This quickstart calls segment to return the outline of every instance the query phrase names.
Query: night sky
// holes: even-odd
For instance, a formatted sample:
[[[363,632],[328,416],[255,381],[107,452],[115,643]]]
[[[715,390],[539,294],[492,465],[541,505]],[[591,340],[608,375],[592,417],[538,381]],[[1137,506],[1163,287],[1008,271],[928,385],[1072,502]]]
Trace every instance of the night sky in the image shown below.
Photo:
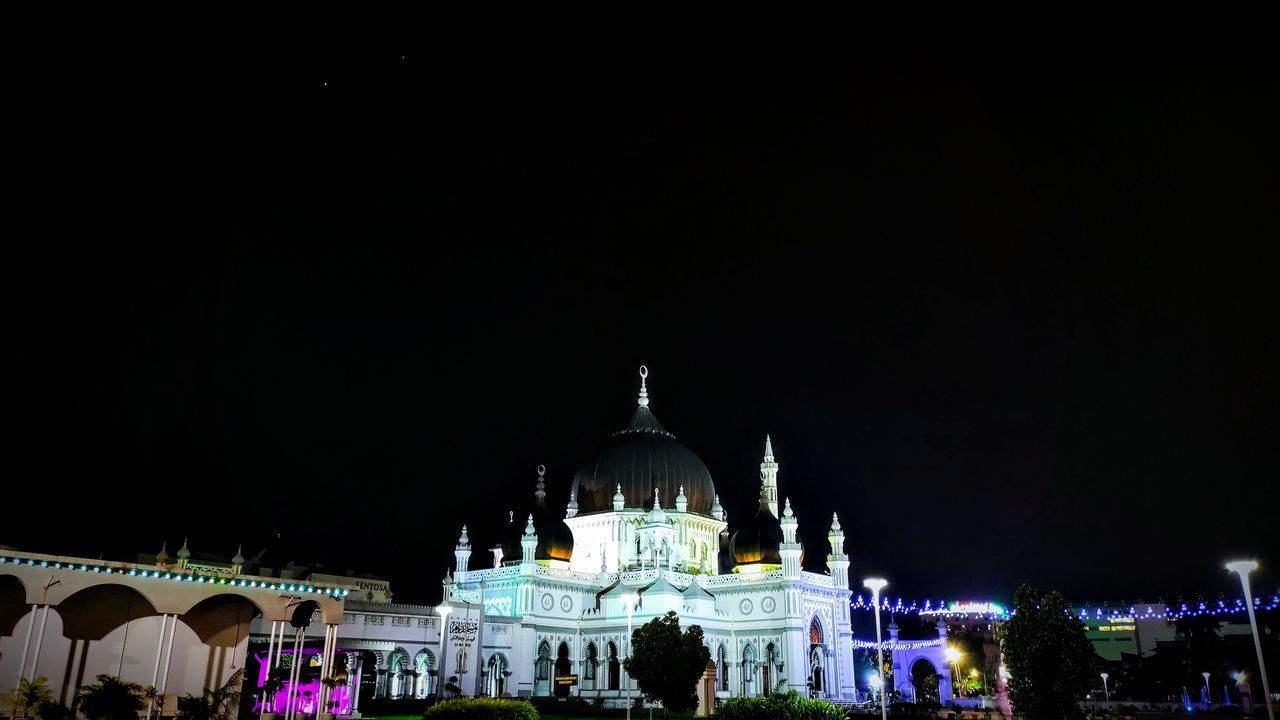
[[[119,559],[190,540],[196,552],[253,554],[272,541],[298,559],[389,576],[400,600],[433,602],[462,521],[485,548],[509,509],[528,512],[539,462],[547,466],[553,504],[563,507],[576,466],[634,411],[640,363],[648,364],[653,413],[707,463],[733,523],[754,510],[764,435],[770,433],[810,556],[823,555],[831,511],[840,511],[856,578],[881,572],[895,598],[1007,598],[1021,581],[1056,587],[1078,601],[1232,592],[1222,561],[1242,553],[1264,563],[1256,582],[1272,590],[1280,576],[1280,289],[1277,54],[1268,38],[1152,43],[1131,39],[877,42],[864,30],[842,41],[523,41],[434,30],[415,42],[356,49],[336,40],[304,49],[133,45],[61,50],[23,64],[10,107],[22,120],[9,134],[12,214],[7,249],[10,453],[0,545]]]

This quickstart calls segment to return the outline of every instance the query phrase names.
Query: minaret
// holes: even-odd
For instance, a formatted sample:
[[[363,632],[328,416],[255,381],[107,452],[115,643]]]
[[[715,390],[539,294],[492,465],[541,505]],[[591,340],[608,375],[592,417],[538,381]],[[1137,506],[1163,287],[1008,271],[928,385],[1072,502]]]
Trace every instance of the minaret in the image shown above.
[[[164,566],[169,565],[170,557],[167,552],[167,541],[162,542],[162,547],[156,556],[155,560],[157,565]]]
[[[191,552],[188,546],[188,539],[184,537],[184,543],[177,553],[178,561],[178,565],[180,569],[186,569]]]
[[[677,497],[676,498],[676,510],[683,513],[687,511],[687,498],[685,494],[683,485],[680,485]]]
[[[613,509],[615,512],[624,510],[625,504],[625,497],[622,493],[620,483],[618,483],[615,494],[612,499],[613,503]]]
[[[827,559],[833,585],[838,589],[849,589],[849,584],[848,572],[850,564],[849,559],[845,552],[845,538],[837,515],[833,513],[833,522],[829,537],[833,553]]]
[[[795,579],[800,577],[802,549],[797,539],[798,522],[795,517],[788,498],[786,499],[782,517],[780,523],[783,535],[783,541],[779,548],[784,578]]]
[[[455,560],[456,558],[455,571],[459,573],[467,572],[471,553],[471,549],[468,534],[467,527],[464,523],[455,551]]]
[[[442,580],[442,599],[441,604],[445,604],[449,602],[452,597],[452,593],[454,581],[448,569],[446,567],[446,574]]]
[[[530,513],[525,531],[521,541],[522,554],[521,563],[527,565],[533,565],[535,562],[535,556],[537,548],[538,540],[534,525],[534,515]]]
[[[571,518],[577,515],[579,508],[575,491],[571,490],[569,501],[567,506],[566,517]]]
[[[767,505],[771,513],[775,518],[779,517],[778,499],[777,476],[779,466],[774,457],[770,438],[767,434],[763,461],[760,466],[762,484],[761,489],[761,498]]]
[[[245,559],[242,553],[242,545],[239,545],[236,553],[231,560],[231,571],[233,575],[240,575],[242,572]]]
[[[711,508],[711,515],[718,521],[724,522],[726,515],[724,510],[719,501],[718,493],[714,497],[713,504]]]

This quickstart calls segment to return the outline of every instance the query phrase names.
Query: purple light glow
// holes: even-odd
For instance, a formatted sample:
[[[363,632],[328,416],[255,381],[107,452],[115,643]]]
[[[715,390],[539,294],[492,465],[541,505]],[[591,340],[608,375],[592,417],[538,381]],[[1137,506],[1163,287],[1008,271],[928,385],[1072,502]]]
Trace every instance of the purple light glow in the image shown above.
[[[291,694],[296,692],[300,695],[297,710],[303,715],[315,715],[318,710],[317,705],[321,689],[320,676],[304,679],[295,686],[287,681],[283,683],[281,688],[266,702],[267,712],[284,713]],[[335,702],[333,712],[341,717],[351,714],[354,688],[350,685],[333,687],[331,699]],[[260,691],[265,684],[269,669],[266,652],[259,652],[254,655],[258,659],[259,667],[257,687]],[[311,656],[319,655],[319,651],[315,649],[303,649],[301,661],[304,665],[304,674],[309,665]],[[254,706],[254,713],[263,712],[264,699],[259,691]],[[285,655],[293,655],[293,650],[284,650]]]

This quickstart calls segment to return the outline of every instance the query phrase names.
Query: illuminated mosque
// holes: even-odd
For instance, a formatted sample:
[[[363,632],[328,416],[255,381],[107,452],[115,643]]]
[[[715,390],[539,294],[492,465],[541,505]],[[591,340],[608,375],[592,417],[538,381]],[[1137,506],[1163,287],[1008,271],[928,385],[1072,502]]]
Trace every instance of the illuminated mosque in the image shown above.
[[[660,423],[652,410],[643,366],[637,406],[627,426],[611,435],[575,474],[566,510],[561,515],[548,505],[542,466],[538,468],[534,510],[523,523],[511,517],[507,534],[481,551],[463,529],[456,547],[456,569],[444,578],[445,600],[436,611],[446,617],[447,634],[430,660],[437,676],[460,678],[459,689],[466,694],[537,696],[552,694],[555,676],[578,675],[574,694],[620,705],[634,688],[620,662],[628,653],[628,629],[675,610],[682,625],[701,625],[715,669],[716,694],[723,696],[756,695],[779,689],[796,689],[815,696],[853,699],[855,690],[850,614],[849,563],[839,519],[832,517],[829,536],[833,553],[827,557],[828,575],[802,570],[798,523],[788,501],[778,497],[779,463],[765,437],[758,510],[731,532],[710,473],[701,460]],[[484,569],[472,569],[476,552],[485,552]]]

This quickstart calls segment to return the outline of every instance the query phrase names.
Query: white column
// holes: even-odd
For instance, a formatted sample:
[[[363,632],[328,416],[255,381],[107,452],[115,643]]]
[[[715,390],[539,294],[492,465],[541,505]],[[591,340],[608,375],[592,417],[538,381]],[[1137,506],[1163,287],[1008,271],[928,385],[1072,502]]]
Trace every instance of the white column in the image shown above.
[[[172,651],[178,616],[175,613],[173,622],[171,626],[165,657],[163,674],[161,678],[161,684],[158,690],[159,695],[164,695],[167,689],[167,680],[172,660]],[[160,715],[163,713],[163,704],[159,710]]]
[[[161,659],[164,648],[164,639],[167,629],[169,615],[163,613],[161,631],[158,637],[156,655],[151,683],[151,688],[156,688],[159,677],[159,671]],[[154,698],[148,700],[146,719],[150,720],[154,707]]]
[[[31,640],[35,626],[40,607],[39,605],[33,605],[31,610],[27,633],[20,661],[15,688],[19,687],[25,676],[25,671],[26,661],[29,654]]]
[[[42,643],[50,607],[49,605],[45,605],[41,621],[40,629],[37,635],[37,639],[34,652],[34,658],[32,664],[32,676],[33,678],[39,675],[38,663],[42,647]]]

